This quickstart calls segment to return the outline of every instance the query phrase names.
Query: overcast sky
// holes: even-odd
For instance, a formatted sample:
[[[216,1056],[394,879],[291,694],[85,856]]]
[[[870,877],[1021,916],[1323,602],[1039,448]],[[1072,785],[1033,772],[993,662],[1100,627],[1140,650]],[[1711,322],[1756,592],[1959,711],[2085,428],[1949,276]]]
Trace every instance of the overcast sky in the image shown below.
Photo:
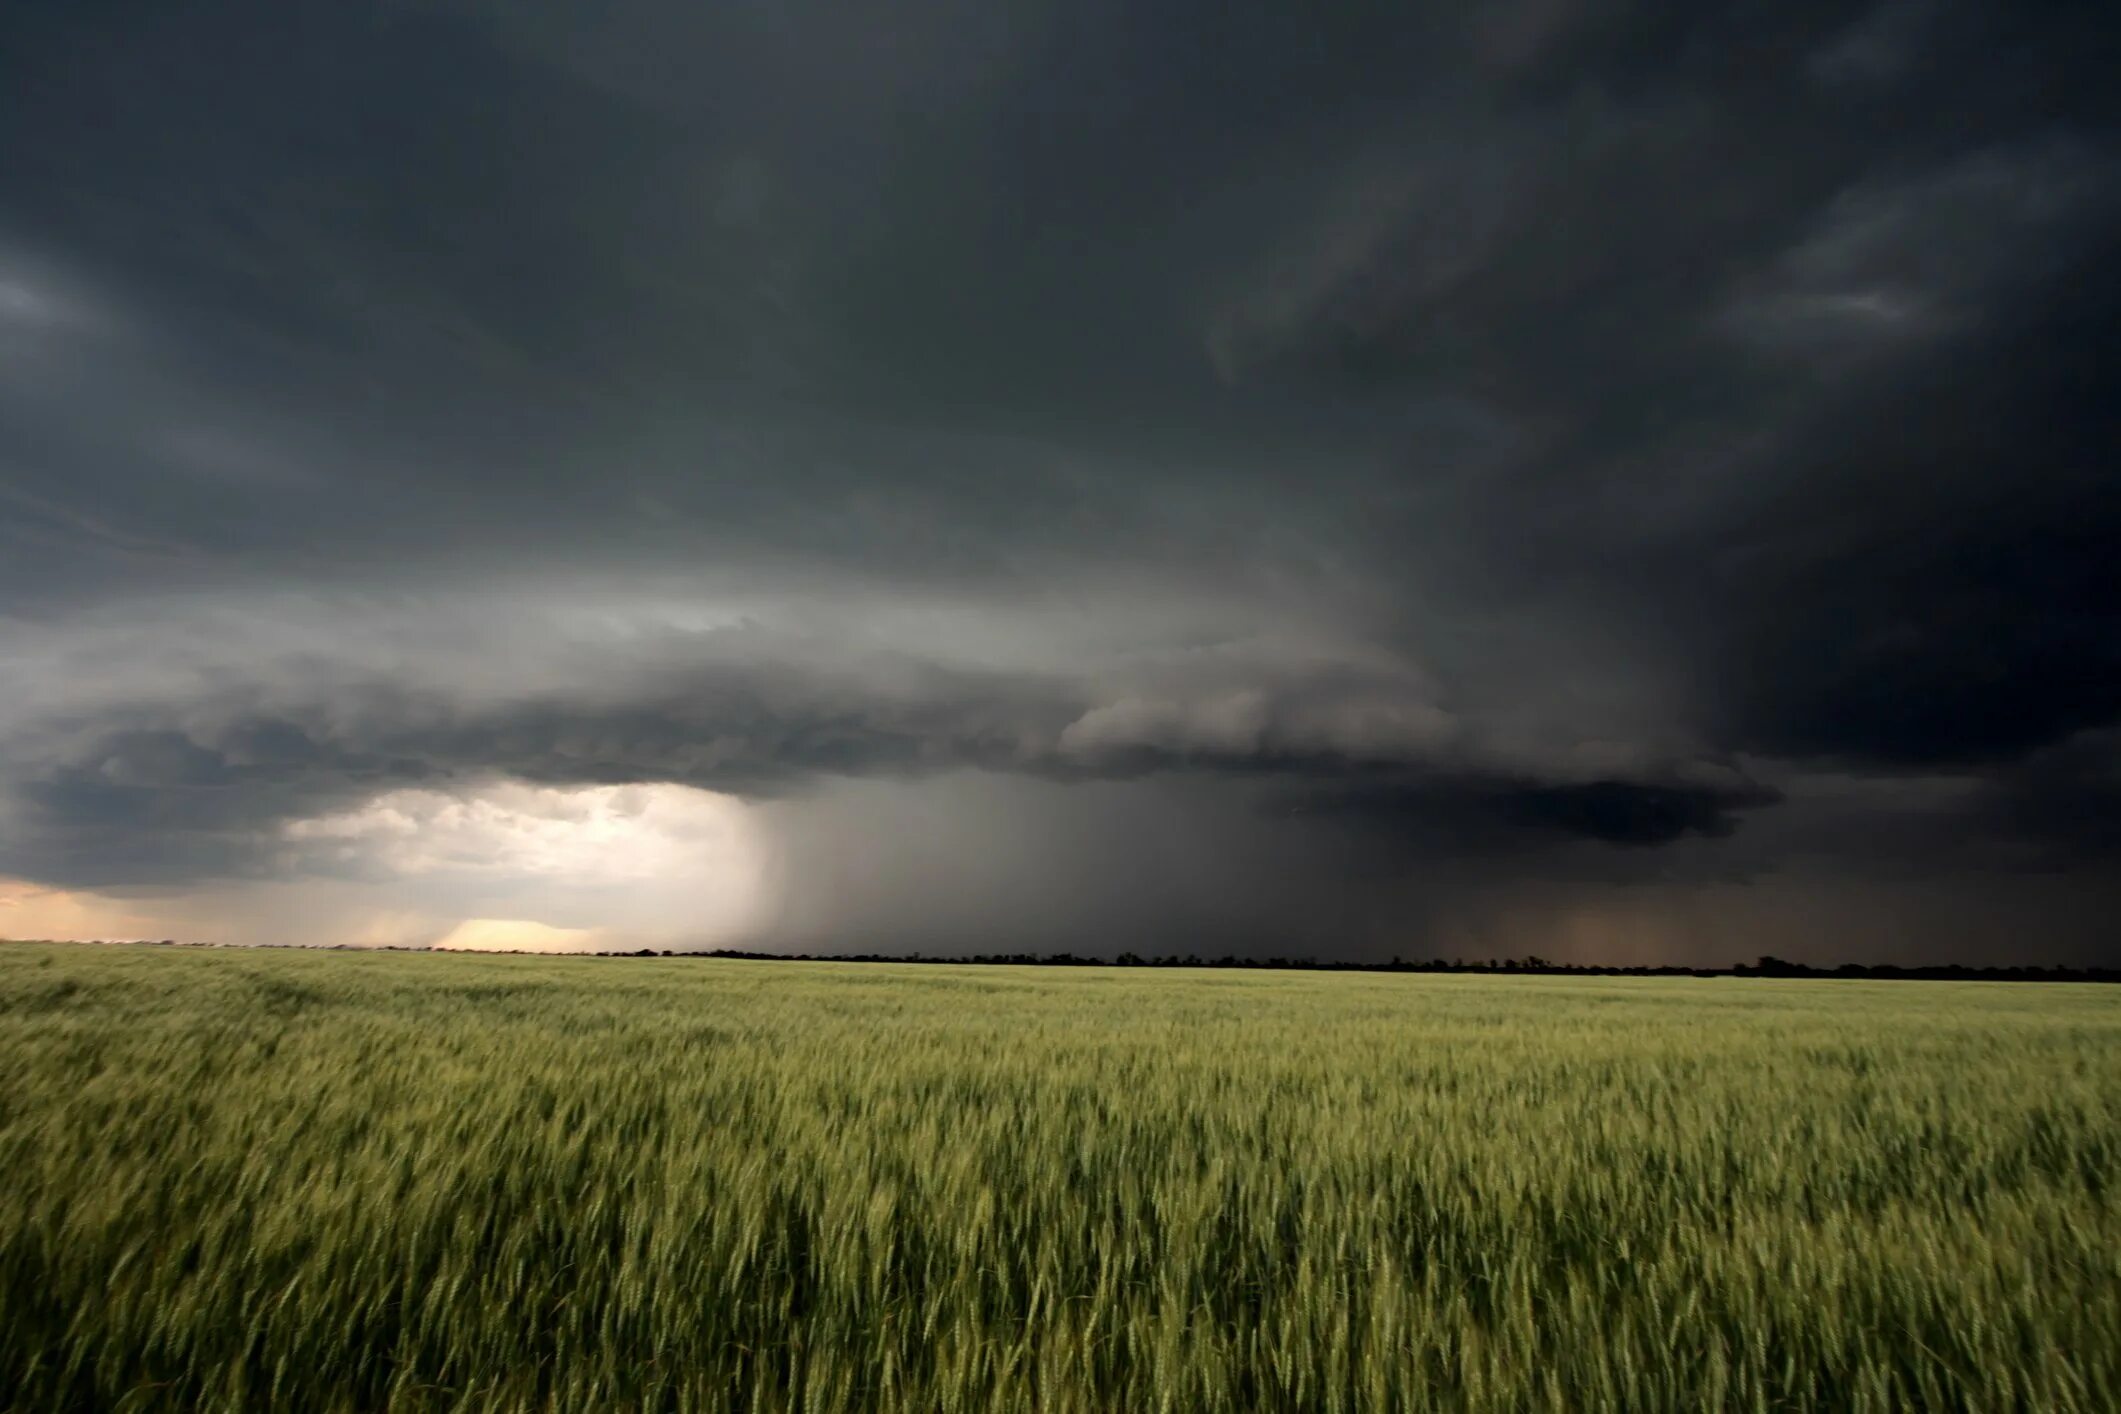
[[[2121,395],[2121,45],[2108,6],[1982,1],[1240,5],[1223,0],[740,0],[22,3],[0,16],[0,934],[330,942],[1540,956],[1622,962],[1748,958],[2121,962],[2121,503],[2114,410]]]

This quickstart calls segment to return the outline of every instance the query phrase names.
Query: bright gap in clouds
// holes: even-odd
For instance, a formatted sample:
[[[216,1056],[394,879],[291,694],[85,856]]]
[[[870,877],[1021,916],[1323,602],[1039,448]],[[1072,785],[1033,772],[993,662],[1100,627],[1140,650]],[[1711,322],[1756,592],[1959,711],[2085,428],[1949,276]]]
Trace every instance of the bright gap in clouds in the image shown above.
[[[0,876],[0,937],[138,940],[361,947],[420,946],[485,950],[582,951],[713,947],[757,936],[777,910],[777,857],[753,810],[733,797],[665,783],[564,789],[491,781],[455,791],[398,789],[343,811],[289,822],[279,828],[276,877],[193,885],[178,892],[65,890]]]
[[[384,868],[408,876],[460,875],[535,878],[589,885],[647,882],[727,868],[731,851],[743,852],[744,807],[731,797],[674,785],[639,785],[559,789],[498,782],[468,794],[420,789],[393,790],[349,811],[288,822],[281,834],[302,853]]]
[[[738,938],[759,925],[768,904],[769,857],[748,807],[736,798],[667,783],[563,789],[496,781],[463,793],[410,788],[385,793],[352,810],[289,822],[280,833],[293,872],[390,882],[432,918],[454,920],[428,940],[436,946],[486,949],[575,950],[639,946],[699,946]]]

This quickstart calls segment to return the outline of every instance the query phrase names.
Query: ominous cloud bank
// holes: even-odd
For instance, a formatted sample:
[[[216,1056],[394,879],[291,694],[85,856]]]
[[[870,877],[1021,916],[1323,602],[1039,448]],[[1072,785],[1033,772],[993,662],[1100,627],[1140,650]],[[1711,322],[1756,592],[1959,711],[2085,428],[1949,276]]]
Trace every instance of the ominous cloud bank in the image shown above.
[[[0,934],[52,929],[332,941],[786,941],[807,946],[1577,954],[1619,961],[1749,955],[2113,960],[2121,810],[2120,137],[2114,21],[2091,4],[1633,5],[1607,0],[1369,7],[919,0],[867,17],[827,4],[219,3],[11,5],[0,20],[0,870]]]

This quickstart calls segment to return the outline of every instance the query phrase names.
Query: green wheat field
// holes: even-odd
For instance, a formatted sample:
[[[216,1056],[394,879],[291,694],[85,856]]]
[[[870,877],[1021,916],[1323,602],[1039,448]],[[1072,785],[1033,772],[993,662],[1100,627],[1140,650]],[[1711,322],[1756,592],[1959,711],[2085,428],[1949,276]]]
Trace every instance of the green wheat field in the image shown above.
[[[2121,1410],[2121,988],[1955,983],[1502,977],[952,967],[17,946],[0,946],[0,1408],[11,1410],[2043,1410]]]

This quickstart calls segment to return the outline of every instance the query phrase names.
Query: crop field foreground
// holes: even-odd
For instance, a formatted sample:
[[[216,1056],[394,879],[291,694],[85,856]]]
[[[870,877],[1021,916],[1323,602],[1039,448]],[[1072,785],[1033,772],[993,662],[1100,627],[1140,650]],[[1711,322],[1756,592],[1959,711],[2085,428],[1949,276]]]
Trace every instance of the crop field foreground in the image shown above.
[[[1644,980],[808,964],[0,946],[0,1408],[11,1410],[1864,1410],[2121,1410],[2121,987],[1708,979]]]

